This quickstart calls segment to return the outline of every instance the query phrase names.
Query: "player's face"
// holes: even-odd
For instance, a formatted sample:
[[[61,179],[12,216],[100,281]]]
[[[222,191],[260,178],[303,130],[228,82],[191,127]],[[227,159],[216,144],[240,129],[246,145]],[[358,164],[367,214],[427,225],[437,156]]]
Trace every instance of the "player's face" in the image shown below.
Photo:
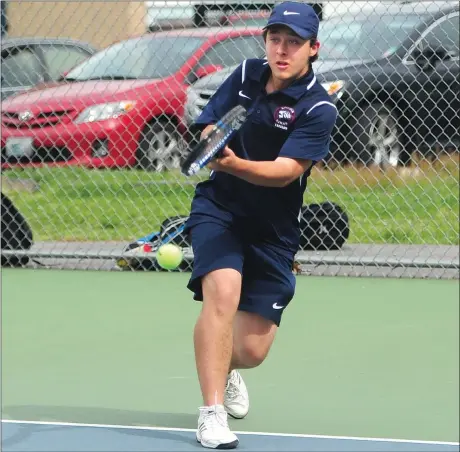
[[[269,65],[272,71],[273,78],[283,83],[288,83],[304,75],[308,70],[308,64],[309,58],[317,54],[318,50],[317,46],[311,46],[310,41],[304,40],[287,27],[273,27],[268,30],[266,38],[266,54]]]

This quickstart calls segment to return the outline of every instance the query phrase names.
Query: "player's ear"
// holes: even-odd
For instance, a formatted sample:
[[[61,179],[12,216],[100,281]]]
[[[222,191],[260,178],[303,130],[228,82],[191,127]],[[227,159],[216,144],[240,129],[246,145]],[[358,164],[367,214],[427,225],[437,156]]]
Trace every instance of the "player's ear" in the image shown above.
[[[310,41],[310,57],[312,57],[316,56],[319,51],[320,46],[320,42],[315,38],[312,38]]]
[[[314,62],[318,59],[319,55],[319,52],[320,44],[316,37],[309,40],[310,44],[309,61],[310,64]]]

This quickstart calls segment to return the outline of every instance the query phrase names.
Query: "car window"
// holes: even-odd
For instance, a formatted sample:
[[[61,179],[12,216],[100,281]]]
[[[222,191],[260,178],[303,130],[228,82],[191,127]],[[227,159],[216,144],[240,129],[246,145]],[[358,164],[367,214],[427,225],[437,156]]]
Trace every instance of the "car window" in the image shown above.
[[[429,46],[432,47],[441,47],[453,52],[457,57],[459,54],[459,16],[458,14],[452,15],[443,20],[426,34],[418,46],[418,50],[421,50]]]
[[[423,20],[424,16],[416,14],[394,14],[382,15],[373,14],[357,17],[350,15],[328,19],[322,22],[318,37],[321,44],[320,51],[320,60],[368,60],[377,59],[392,53],[406,40],[419,23]]]
[[[245,37],[230,38],[218,43],[207,52],[201,59],[198,66],[202,66],[210,64],[215,65],[220,65],[224,67],[233,66],[240,63],[247,58],[261,58],[265,56],[263,40],[261,36],[243,36]]]
[[[48,72],[52,80],[57,80],[64,72],[68,71],[87,58],[91,55],[82,49],[73,46],[53,45],[45,45],[41,47]]]
[[[202,45],[206,38],[202,37],[182,36],[158,36],[151,34],[144,37],[134,38],[119,42],[100,51],[87,60],[78,65],[67,74],[66,78],[79,81],[102,78],[152,79],[170,76],[180,70],[187,61],[197,50]]]
[[[41,70],[41,65],[36,55],[28,48],[10,50],[4,59],[2,54],[1,71],[1,84],[2,88],[9,88],[25,86],[32,86],[42,81]]]

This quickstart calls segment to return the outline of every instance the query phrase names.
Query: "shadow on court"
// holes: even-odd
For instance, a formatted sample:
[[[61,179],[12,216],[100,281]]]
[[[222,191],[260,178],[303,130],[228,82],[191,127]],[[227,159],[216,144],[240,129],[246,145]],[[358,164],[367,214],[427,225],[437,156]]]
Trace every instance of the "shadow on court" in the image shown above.
[[[122,410],[93,407],[39,406],[35,405],[25,405],[21,406],[6,406],[2,408],[3,416],[13,419],[38,419],[46,421],[56,421],[74,423],[97,424],[107,424],[109,419],[109,424],[122,425],[144,425],[148,426],[153,425],[166,428],[196,428],[197,424],[197,414],[183,413],[164,413],[141,411]]]

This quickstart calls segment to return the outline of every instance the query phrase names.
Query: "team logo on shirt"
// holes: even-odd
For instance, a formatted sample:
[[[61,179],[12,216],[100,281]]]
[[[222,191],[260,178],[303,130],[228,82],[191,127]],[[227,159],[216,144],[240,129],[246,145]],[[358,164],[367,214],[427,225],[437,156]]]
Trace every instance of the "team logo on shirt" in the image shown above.
[[[287,130],[289,125],[295,120],[295,111],[292,107],[283,106],[276,109],[274,114],[275,126],[284,130]]]

